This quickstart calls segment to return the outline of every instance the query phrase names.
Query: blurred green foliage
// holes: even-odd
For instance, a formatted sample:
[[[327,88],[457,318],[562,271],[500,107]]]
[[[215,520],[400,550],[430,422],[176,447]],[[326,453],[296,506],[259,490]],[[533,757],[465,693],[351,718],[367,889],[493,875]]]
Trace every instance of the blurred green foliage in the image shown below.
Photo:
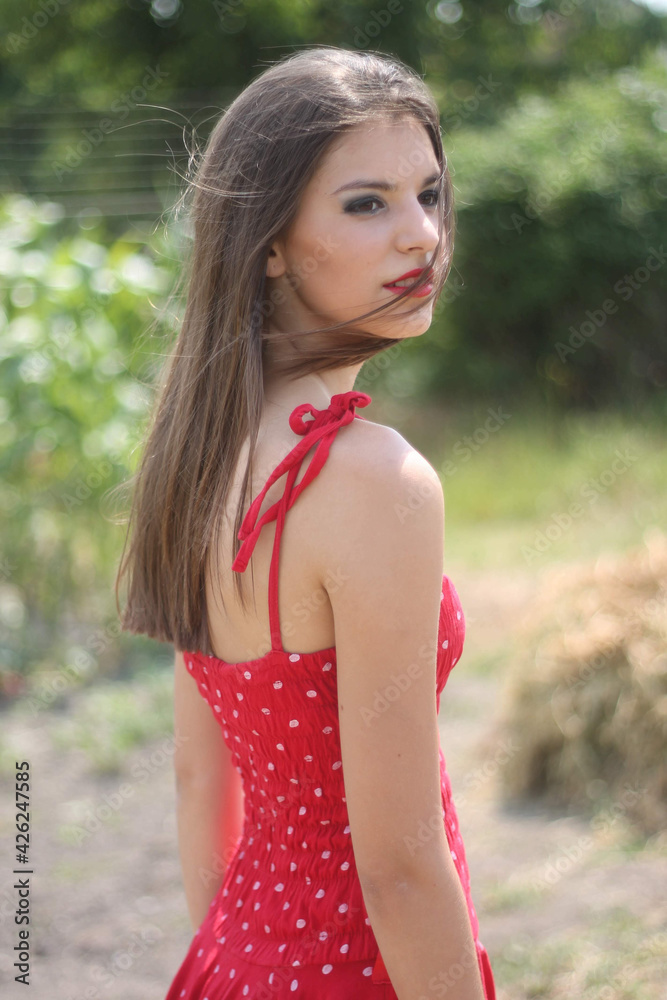
[[[0,68],[0,104],[29,93],[32,107],[50,106],[54,94],[79,107],[98,107],[137,85],[148,67],[158,66],[167,75],[159,92],[163,98],[175,97],[182,88],[211,93],[239,90],[270,61],[308,44],[333,44],[360,50],[379,49],[395,54],[427,75],[445,108],[473,92],[480,74],[503,80],[504,88],[497,98],[479,110],[482,121],[492,121],[495,111],[514,104],[519,95],[529,90],[551,94],[562,81],[577,75],[592,76],[639,62],[645,50],[667,40],[666,20],[633,0],[478,0],[379,3],[375,0],[342,0],[334,5],[323,0],[153,0],[107,0],[76,5],[55,0],[29,11],[21,0],[4,0],[4,63]]]
[[[112,587],[125,529],[114,526],[109,492],[134,470],[152,398],[151,386],[176,333],[177,319],[151,327],[176,277],[181,253],[177,223],[161,233],[128,218],[132,194],[152,190],[167,209],[178,197],[172,178],[166,183],[168,153],[181,154],[166,133],[197,121],[199,147],[223,108],[264,66],[303,46],[321,43],[392,52],[419,70],[440,102],[444,143],[454,178],[457,218],[454,265],[427,335],[404,343],[399,357],[373,382],[373,396],[457,407],[457,434],[476,426],[474,411],[503,405],[514,414],[531,406],[555,426],[568,410],[623,410],[630,421],[651,411],[664,420],[667,357],[664,237],[667,230],[667,20],[628,0],[405,2],[391,14],[374,3],[249,0],[237,4],[214,0],[50,4],[29,10],[17,0],[5,0],[4,60],[0,61],[0,123],[7,137],[3,181],[7,195],[0,203],[0,504],[5,528],[0,539],[0,697],[28,690],[35,711],[58,703],[70,688],[101,674],[121,674],[141,658],[155,657],[155,643],[119,633]],[[502,510],[505,518],[526,519],[526,490],[511,489],[503,448],[495,448],[495,468],[485,449],[456,488],[470,511]],[[83,122],[109,116],[115,129],[58,177],[57,165],[81,136]],[[550,442],[539,436],[525,462],[544,471],[542,499],[559,487]],[[87,210],[67,213],[76,194],[92,195]],[[114,191],[115,217],[96,197]]]
[[[172,276],[162,263],[157,264],[146,238],[138,233],[109,241],[102,227],[72,232],[57,203],[35,203],[22,197],[8,197],[0,205],[0,273],[3,293],[0,314],[0,508],[3,514],[0,653],[5,670],[22,673],[30,666],[57,669],[69,684],[117,661],[118,626],[111,606],[111,568],[118,555],[122,529],[111,523],[117,511],[103,502],[110,488],[133,470],[141,427],[148,410],[151,384],[161,361],[153,356],[147,331],[152,317],[152,300],[168,290]],[[41,706],[54,702],[58,687],[40,692]]]
[[[475,390],[508,401],[524,394],[527,385],[534,385],[543,401],[562,405],[634,405],[663,398],[667,377],[667,50],[648,53],[641,67],[618,70],[602,81],[571,80],[550,98],[527,94],[493,126],[461,128],[443,137],[453,172],[459,221],[450,291],[440,299],[439,311],[445,336],[435,345],[425,341],[429,387],[433,393],[443,384],[466,394]]]

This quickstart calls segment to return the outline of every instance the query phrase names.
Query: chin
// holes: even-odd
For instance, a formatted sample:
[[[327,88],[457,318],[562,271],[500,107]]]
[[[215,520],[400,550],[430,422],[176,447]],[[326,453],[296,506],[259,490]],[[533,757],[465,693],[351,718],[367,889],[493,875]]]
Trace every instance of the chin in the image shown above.
[[[432,323],[432,315],[431,310],[424,312],[421,311],[411,315],[406,314],[403,318],[399,318],[387,324],[386,329],[382,331],[382,336],[391,337],[398,339],[404,339],[419,336],[428,331]]]

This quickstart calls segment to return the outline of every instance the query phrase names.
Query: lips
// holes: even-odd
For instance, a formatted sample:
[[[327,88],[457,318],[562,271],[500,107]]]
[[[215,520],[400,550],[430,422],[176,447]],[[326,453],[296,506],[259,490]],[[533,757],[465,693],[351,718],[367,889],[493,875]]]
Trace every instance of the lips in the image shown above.
[[[418,278],[426,272],[429,279],[433,278],[433,268],[416,267],[413,271],[409,271],[400,278],[396,278],[395,281],[402,281],[406,279]],[[430,295],[433,290],[433,283],[431,279],[424,285],[415,291],[406,293],[413,298],[422,298],[427,295]],[[405,292],[409,285],[398,285],[394,283],[390,285],[381,286],[394,295],[399,295]]]
[[[396,287],[396,283],[403,280],[415,278],[419,277],[426,268],[416,268],[398,277],[391,282],[384,285],[383,287],[390,288]]]

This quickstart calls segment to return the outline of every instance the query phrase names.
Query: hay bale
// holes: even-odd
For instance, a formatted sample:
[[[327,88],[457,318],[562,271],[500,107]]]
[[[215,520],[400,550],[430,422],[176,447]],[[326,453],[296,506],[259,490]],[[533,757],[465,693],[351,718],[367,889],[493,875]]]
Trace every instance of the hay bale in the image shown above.
[[[501,701],[500,726],[520,747],[501,772],[505,800],[539,798],[550,805],[577,808],[590,812],[610,803],[647,836],[667,827],[667,536],[656,527],[646,531],[642,545],[624,555],[605,555],[588,564],[551,567],[545,573],[538,595],[514,634],[516,652]]]

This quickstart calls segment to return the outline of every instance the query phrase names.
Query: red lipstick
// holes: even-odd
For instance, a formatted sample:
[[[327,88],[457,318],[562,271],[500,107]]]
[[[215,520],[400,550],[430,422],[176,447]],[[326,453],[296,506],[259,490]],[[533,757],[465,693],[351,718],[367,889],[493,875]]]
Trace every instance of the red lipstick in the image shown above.
[[[406,286],[399,286],[395,283],[402,281],[419,277],[427,269],[423,268],[417,268],[408,272],[391,282],[382,286],[396,294],[400,294],[404,291]],[[433,283],[429,282],[421,288],[409,294],[413,296],[420,297],[430,294],[433,289]],[[429,269],[429,277],[432,273]]]

